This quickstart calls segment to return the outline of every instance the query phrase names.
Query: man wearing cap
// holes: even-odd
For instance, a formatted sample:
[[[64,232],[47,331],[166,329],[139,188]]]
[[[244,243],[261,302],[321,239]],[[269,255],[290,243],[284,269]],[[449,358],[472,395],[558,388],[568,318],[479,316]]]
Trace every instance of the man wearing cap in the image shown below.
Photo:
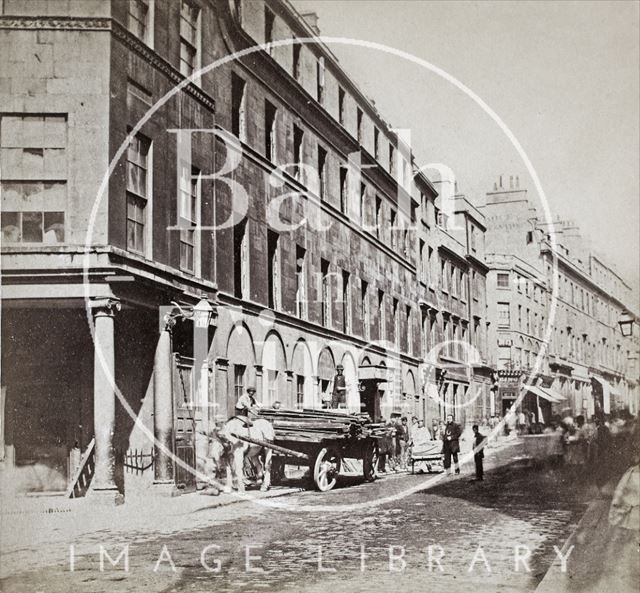
[[[334,378],[333,390],[331,404],[331,408],[336,409],[338,408],[340,404],[346,404],[346,385],[345,378],[343,374],[343,367],[340,363],[336,368],[337,373]]]
[[[248,386],[244,394],[242,394],[235,405],[236,415],[248,417],[256,415],[257,409],[261,406],[255,399],[256,390],[255,386]]]

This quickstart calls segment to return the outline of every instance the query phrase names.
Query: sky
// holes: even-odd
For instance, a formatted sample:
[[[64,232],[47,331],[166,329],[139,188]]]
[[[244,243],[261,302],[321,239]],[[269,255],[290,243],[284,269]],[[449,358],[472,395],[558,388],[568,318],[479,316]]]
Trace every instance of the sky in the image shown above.
[[[291,0],[301,13],[316,11],[321,35],[380,43],[427,61],[453,76],[479,96],[500,117],[524,149],[539,178],[552,215],[575,221],[598,253],[602,254],[636,290],[636,301],[640,282],[640,125],[639,88],[640,56],[639,37],[640,3],[631,1],[605,2],[532,1],[465,2],[420,0]],[[368,46],[329,43],[331,50],[393,128],[409,128],[418,164],[442,163],[453,169],[460,192],[479,205],[498,177],[518,176],[540,214],[543,210],[539,196],[520,156],[499,126],[469,97],[440,76],[408,60]]]

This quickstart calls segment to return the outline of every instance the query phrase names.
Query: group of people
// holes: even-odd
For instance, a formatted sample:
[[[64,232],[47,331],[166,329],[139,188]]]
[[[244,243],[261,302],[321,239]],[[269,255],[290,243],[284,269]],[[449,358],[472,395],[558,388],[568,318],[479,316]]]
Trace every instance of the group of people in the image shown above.
[[[456,475],[460,473],[459,461],[458,456],[460,452],[460,439],[462,435],[461,426],[455,422],[452,415],[448,415],[445,422],[434,421],[431,433],[423,421],[413,415],[410,425],[407,417],[394,416],[387,424],[387,431],[380,444],[379,455],[378,473],[382,474],[406,470],[413,450],[418,451],[429,442],[438,441],[442,442],[441,450],[445,472],[450,475],[453,468]],[[480,431],[478,425],[472,427],[474,438],[473,442],[476,473],[475,480],[483,480],[484,476],[483,468],[484,450],[483,444],[486,437]]]

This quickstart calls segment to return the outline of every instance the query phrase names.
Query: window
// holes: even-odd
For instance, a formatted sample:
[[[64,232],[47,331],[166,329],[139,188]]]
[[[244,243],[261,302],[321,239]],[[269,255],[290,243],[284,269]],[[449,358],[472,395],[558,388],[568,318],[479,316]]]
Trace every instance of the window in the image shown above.
[[[350,274],[348,271],[342,270],[342,299],[343,321],[343,329],[344,333],[351,333],[352,329],[351,318]]]
[[[236,401],[243,395],[244,391],[245,380],[246,366],[242,365],[234,364],[234,393]]]
[[[276,163],[276,148],[277,144],[276,139],[277,138],[276,133],[277,129],[276,125],[277,109],[274,105],[267,100],[265,100],[265,157],[273,163]]]
[[[375,202],[375,214],[376,236],[380,239],[382,236],[383,221],[382,216],[382,201],[380,197],[376,195]]]
[[[304,396],[305,376],[297,374],[296,377],[296,406],[298,409],[302,409],[304,405]]]
[[[151,46],[154,39],[152,39],[153,27],[152,17],[153,9],[153,0],[130,0],[128,3],[127,28],[132,33],[139,39]]]
[[[456,270],[455,266],[449,262],[449,280],[448,284],[451,295],[457,297],[458,295],[457,287]]]
[[[467,280],[468,276],[466,275],[461,271],[460,274],[460,280],[461,284],[460,289],[460,296],[462,301],[466,302],[467,300]]]
[[[304,134],[303,130],[294,124],[294,171],[294,176],[297,181],[302,181],[302,169],[301,165],[303,161],[303,142]]]
[[[507,289],[509,288],[509,273],[497,273],[497,286],[498,288]]]
[[[366,224],[366,187],[364,183],[361,183],[360,188],[360,213],[361,223],[364,227]]]
[[[526,311],[525,321],[526,325],[526,333],[530,333],[531,325],[531,312],[529,308],[527,308]]]
[[[389,156],[388,167],[389,173],[393,175],[395,170],[394,159],[395,161],[395,151],[394,146],[390,144],[389,147]]]
[[[348,213],[348,170],[346,166],[342,165],[340,168],[340,211],[346,214]]]
[[[267,369],[266,373],[267,375],[267,399],[266,404],[272,404],[277,398],[278,378],[279,374],[278,370],[271,369]]]
[[[339,87],[338,92],[338,109],[339,123],[345,126],[345,103],[346,97],[345,92],[343,88]]]
[[[2,235],[4,243],[61,243],[65,241],[65,212],[67,205],[67,158],[66,154],[67,132],[67,121],[65,115],[5,115],[0,118],[0,193],[2,197],[2,213],[1,217]]]
[[[189,171],[185,166],[180,168],[180,188],[179,219],[178,223],[180,228],[180,268],[185,271],[199,274],[199,247],[197,243],[198,233],[196,229],[200,223],[200,172],[196,170]]]
[[[187,2],[183,0],[181,4],[180,19],[180,72],[185,76],[191,76],[195,70],[199,69],[199,36],[198,32],[199,10]]]
[[[376,126],[374,129],[374,158],[379,161],[380,155],[380,132],[379,130]]]
[[[326,195],[326,167],[327,151],[322,147],[318,144],[318,171],[319,183],[318,192],[321,199],[325,199]]]
[[[306,250],[300,246],[296,246],[296,315],[302,319],[307,319],[307,302],[306,279]]]
[[[517,328],[521,330],[522,330],[522,305],[519,304],[517,308],[518,313],[517,322]]]
[[[362,279],[361,284],[361,304],[362,318],[363,330],[362,334],[365,340],[370,340],[370,325],[371,323],[370,306],[369,300],[368,283]]]
[[[498,317],[498,324],[503,327],[510,327],[510,312],[509,303],[500,302],[497,303]]]
[[[498,369],[506,369],[510,368],[511,364],[511,347],[507,345],[498,345]]]
[[[269,44],[273,42],[273,36],[275,19],[275,15],[269,8],[265,7],[264,21],[265,23],[265,44]],[[270,45],[267,50],[269,55],[273,55],[273,49]]]
[[[300,68],[301,60],[301,51],[302,45],[294,42],[293,46],[292,76],[299,82],[301,75],[301,66]]]
[[[329,327],[331,320],[331,291],[329,267],[329,263],[327,260],[321,259],[321,299],[322,309],[321,314],[322,326]]]
[[[472,225],[470,228],[470,246],[472,251],[475,252],[476,250],[476,235],[477,231],[476,227]]]
[[[526,242],[527,244],[531,244],[533,241],[533,231],[527,231],[526,236]]]
[[[444,292],[448,292],[448,285],[447,266],[447,262],[441,259],[440,281],[441,279],[441,290]]]
[[[377,302],[379,318],[379,340],[386,340],[387,335],[386,328],[386,314],[384,298],[384,292],[379,288],[377,298]]]
[[[246,84],[244,80],[234,73],[232,75],[232,133],[238,137],[242,142],[246,142],[247,138],[246,115],[246,100],[245,96]]]
[[[363,113],[361,109],[357,107],[357,113],[356,111],[357,119],[357,139],[360,144],[363,142]]]
[[[407,350],[408,354],[413,355],[413,350],[414,334],[413,327],[412,310],[410,306],[406,306],[406,311],[407,333]]]
[[[268,269],[267,273],[268,279],[268,306],[273,309],[280,309],[280,262],[279,235],[271,230],[267,230]]]
[[[390,245],[392,249],[396,247],[396,223],[397,215],[396,211],[392,209],[390,213]]]
[[[325,88],[325,64],[324,57],[320,57],[317,62],[316,67],[317,96],[317,99],[320,104],[324,104]]]
[[[426,280],[430,286],[433,284],[433,280],[437,271],[438,270],[434,271],[434,252],[432,247],[427,247],[427,275]]]
[[[145,253],[145,232],[147,207],[150,196],[149,177],[149,163],[150,141],[138,133],[131,141],[128,148],[126,165],[127,177],[127,248],[138,253]]]
[[[399,349],[400,335],[400,324],[398,308],[399,310],[399,304],[398,299],[394,298],[392,300],[392,314],[394,337],[394,345]]]
[[[426,248],[424,240],[420,239],[419,242],[420,271],[420,280],[426,283],[428,275],[427,270]]]
[[[249,242],[248,223],[246,218],[233,227],[234,251],[234,288],[235,296],[242,298],[249,298]]]

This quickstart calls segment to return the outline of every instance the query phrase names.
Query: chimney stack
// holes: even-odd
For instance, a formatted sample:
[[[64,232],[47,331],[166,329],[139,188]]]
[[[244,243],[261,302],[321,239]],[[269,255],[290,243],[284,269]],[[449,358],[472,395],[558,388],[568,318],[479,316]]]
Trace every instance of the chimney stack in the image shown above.
[[[318,26],[318,22],[319,18],[317,13],[312,11],[313,12],[302,13],[301,15],[302,17],[310,27],[316,35],[320,35],[320,30]]]

